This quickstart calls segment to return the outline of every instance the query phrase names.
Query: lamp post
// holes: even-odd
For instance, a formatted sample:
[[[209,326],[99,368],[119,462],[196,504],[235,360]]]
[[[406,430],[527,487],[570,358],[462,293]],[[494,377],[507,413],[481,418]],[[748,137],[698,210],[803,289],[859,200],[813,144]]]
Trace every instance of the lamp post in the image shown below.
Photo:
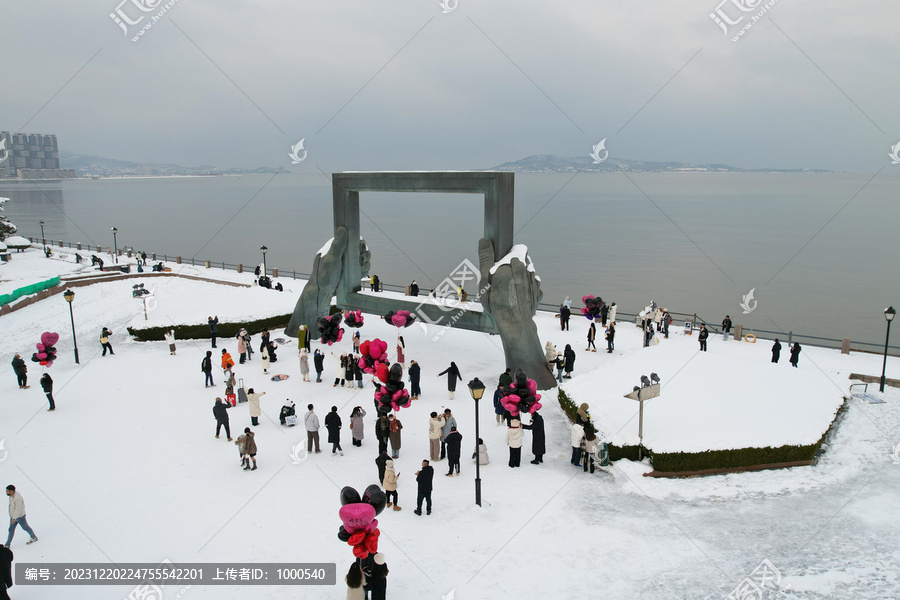
[[[75,359],[76,364],[80,364],[79,361],[79,357],[75,332],[73,311],[72,307],[72,303],[76,294],[70,289],[67,289],[63,294],[65,299],[69,305],[70,313],[70,318],[72,326],[73,340]]]
[[[117,255],[118,254],[117,249],[117,228],[112,226],[111,231],[113,232],[114,238],[114,258],[115,264],[118,264]]]
[[[268,249],[264,244],[260,249],[262,253],[263,257],[264,264],[263,265],[263,271],[262,275],[263,277],[267,276],[266,255]]]
[[[885,346],[883,368],[880,384],[880,392],[884,392],[885,382],[886,362],[887,358],[889,338],[891,321],[892,321],[896,313],[892,306],[891,306],[884,310],[884,315],[887,322],[887,328]]]
[[[483,395],[485,388],[484,384],[476,377],[467,384],[471,395],[475,403],[475,454],[476,458],[475,501],[478,506],[481,506],[481,490],[480,467],[480,460],[478,443],[479,437],[479,413],[478,404]]]
[[[42,233],[42,244],[44,253],[46,256],[46,241],[44,231],[44,224],[45,224],[43,220],[40,220],[40,225]]]

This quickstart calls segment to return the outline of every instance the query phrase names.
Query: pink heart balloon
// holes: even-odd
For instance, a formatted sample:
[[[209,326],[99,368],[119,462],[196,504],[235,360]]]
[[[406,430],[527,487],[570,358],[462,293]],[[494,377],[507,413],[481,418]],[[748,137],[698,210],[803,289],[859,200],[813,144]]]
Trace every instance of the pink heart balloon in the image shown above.
[[[44,352],[38,352],[40,353],[36,353],[36,357],[42,361],[43,361],[47,358],[47,354]]]
[[[403,327],[406,323],[407,318],[404,316],[398,314],[394,314],[391,319],[393,325],[399,328]]]
[[[372,505],[365,503],[355,503],[342,506],[339,511],[339,515],[344,525],[345,530],[351,534],[364,529],[371,524],[376,515],[375,509]]]
[[[41,343],[37,343],[36,346],[39,351],[42,352],[45,350],[45,345]]]
[[[59,338],[59,334],[54,332],[44,332],[41,337],[42,343],[46,346],[54,346],[58,342]]]

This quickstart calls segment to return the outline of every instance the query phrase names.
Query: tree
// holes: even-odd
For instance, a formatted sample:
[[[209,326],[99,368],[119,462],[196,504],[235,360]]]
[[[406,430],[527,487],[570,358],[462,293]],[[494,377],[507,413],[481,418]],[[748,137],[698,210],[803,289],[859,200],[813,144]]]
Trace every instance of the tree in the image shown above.
[[[15,233],[17,229],[16,225],[12,223],[4,216],[0,215],[0,241],[4,240],[8,236]],[[10,198],[0,197],[0,212],[3,212],[3,206]]]

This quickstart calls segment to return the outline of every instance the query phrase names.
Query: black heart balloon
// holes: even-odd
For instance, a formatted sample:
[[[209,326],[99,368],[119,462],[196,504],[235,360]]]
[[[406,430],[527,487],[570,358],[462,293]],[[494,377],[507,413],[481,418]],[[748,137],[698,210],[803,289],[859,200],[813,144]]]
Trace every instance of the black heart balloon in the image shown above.
[[[342,506],[349,504],[353,504],[358,503],[362,501],[358,492],[353,488],[349,486],[345,486],[340,493],[340,500]]]
[[[387,499],[386,495],[382,489],[376,484],[372,484],[367,487],[362,497],[362,502],[369,504],[375,509],[376,515],[379,515],[384,509],[386,507]]]

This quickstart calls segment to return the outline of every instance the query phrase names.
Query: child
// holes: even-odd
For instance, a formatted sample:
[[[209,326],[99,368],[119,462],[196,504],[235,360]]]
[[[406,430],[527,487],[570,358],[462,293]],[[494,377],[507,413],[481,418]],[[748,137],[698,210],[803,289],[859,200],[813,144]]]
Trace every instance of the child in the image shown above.
[[[489,464],[489,459],[487,450],[482,438],[478,438],[478,448],[477,452],[473,452],[472,459],[475,460],[477,455],[479,465],[485,465]]]
[[[398,511],[403,510],[398,505],[397,482],[399,474],[395,474],[392,460],[387,460],[385,463],[385,474],[383,480],[383,486],[388,500],[387,505],[389,509],[392,505],[394,511]],[[393,502],[390,501],[393,497]]]

